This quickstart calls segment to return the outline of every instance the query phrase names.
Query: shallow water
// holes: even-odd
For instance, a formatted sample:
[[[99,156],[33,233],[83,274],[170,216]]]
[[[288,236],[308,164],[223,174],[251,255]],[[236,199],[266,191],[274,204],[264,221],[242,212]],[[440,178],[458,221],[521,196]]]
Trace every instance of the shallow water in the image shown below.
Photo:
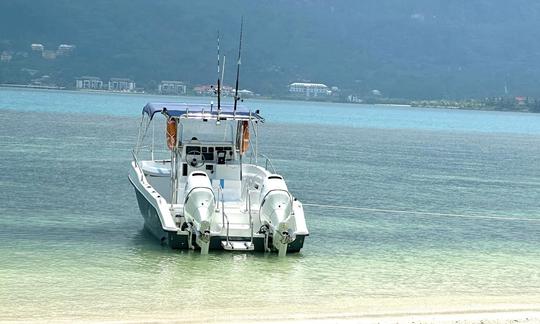
[[[167,101],[175,98],[0,89],[0,315],[0,319],[140,319],[197,320],[227,318],[290,318],[320,314],[368,314],[433,311],[499,309],[540,309],[540,115],[527,114],[363,106],[296,102],[252,101],[267,118],[259,143],[285,177],[292,192],[304,203],[451,214],[455,216],[327,208],[305,205],[310,235],[302,252],[279,260],[274,254],[212,253],[204,258],[196,253],[168,250],[142,230],[142,221],[127,174],[141,109],[147,101]],[[183,98],[179,100],[199,102],[202,98]]]

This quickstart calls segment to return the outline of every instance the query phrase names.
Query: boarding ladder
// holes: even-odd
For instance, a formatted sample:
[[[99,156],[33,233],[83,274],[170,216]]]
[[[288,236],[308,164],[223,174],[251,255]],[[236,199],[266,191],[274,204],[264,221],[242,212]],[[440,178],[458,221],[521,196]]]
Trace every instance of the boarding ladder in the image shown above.
[[[238,240],[230,240],[229,234],[230,224],[228,217],[225,212],[223,192],[220,186],[219,188],[218,194],[218,198],[221,193],[221,202],[222,222],[223,226],[226,226],[226,240],[221,241],[221,245],[224,250],[233,251],[254,251],[253,236],[253,222],[251,208],[251,204],[250,193],[249,188],[246,188],[246,210],[249,214],[250,234],[250,241]]]

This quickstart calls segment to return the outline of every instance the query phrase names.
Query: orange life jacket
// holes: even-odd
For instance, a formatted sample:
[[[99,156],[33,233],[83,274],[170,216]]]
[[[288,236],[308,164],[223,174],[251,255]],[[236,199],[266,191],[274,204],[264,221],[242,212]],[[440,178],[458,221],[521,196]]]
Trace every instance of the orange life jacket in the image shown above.
[[[177,123],[175,119],[172,118],[167,121],[166,131],[167,130],[166,134],[167,138],[167,145],[169,149],[170,150],[171,150],[175,147],[176,143],[177,133]]]
[[[242,154],[246,152],[248,150],[249,146],[250,133],[249,130],[249,125],[248,121],[242,121],[242,141],[240,149],[240,154]]]

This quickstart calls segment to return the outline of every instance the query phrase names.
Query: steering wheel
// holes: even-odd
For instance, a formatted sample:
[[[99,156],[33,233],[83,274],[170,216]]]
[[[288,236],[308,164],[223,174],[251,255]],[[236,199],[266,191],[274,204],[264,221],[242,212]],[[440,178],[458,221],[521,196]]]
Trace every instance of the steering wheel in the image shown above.
[[[186,155],[186,163],[190,164],[192,167],[196,167],[197,168],[202,167],[205,163],[205,158],[201,151],[198,151],[194,150],[189,152]],[[189,159],[190,155],[192,156],[191,160]]]

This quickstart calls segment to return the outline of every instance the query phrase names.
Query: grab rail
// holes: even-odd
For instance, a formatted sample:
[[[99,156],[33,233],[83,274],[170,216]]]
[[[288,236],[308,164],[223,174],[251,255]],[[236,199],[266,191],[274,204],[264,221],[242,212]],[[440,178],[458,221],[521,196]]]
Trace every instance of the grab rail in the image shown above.
[[[143,170],[139,164],[137,157],[134,150],[132,150],[132,155],[134,159],[134,161],[137,167],[141,173],[141,179],[139,180],[143,181],[144,177],[144,173]]]
[[[229,230],[230,226],[229,225],[229,221],[228,217],[224,211],[223,209],[222,211],[224,219],[226,219],[227,223],[225,224],[227,224],[226,231],[226,243],[228,247],[230,245],[229,240]]]
[[[271,160],[267,155],[260,153],[258,153],[257,156],[259,156],[265,159],[265,169],[268,170],[268,166],[270,166],[272,168],[272,172],[274,173],[278,173],[277,172]],[[253,158],[254,154],[253,153],[250,157],[250,163],[252,163]]]
[[[246,209],[245,209],[249,214],[250,234],[250,243],[253,244],[253,222],[251,208],[251,197],[250,193],[251,191],[249,188],[249,184],[247,184],[246,187]]]
[[[266,159],[265,164],[265,169],[268,170],[268,165],[270,165],[274,174],[278,172],[276,171],[275,167],[273,165],[272,160],[271,162],[270,158],[263,154],[259,154]]]
[[[154,161],[155,160],[163,160],[167,159],[166,156],[170,154],[170,151],[166,149],[156,148],[155,147],[152,153],[152,149],[151,145],[141,145],[136,147],[132,150],[137,154],[138,154],[142,156],[146,159]],[[154,157],[158,157],[157,159]]]
[[[252,246],[253,242],[253,223],[251,209],[251,197],[249,188],[248,187],[247,193],[248,197],[247,198],[248,204],[248,208],[250,227],[250,243]]]
[[[265,169],[268,170],[268,165],[270,165],[272,169],[273,173],[277,173],[275,168],[272,163],[269,157],[264,154],[256,152],[252,152],[254,151],[252,149],[250,156],[250,163],[254,163],[252,162],[254,156],[255,158],[256,165],[258,161],[257,158],[258,156],[265,158]],[[252,148],[253,146],[253,145],[251,141],[251,138],[249,138],[249,144]]]
[[[270,165],[274,174],[277,173],[277,172],[272,162],[269,157],[264,154],[256,152],[255,153],[252,149],[251,151],[250,158],[250,164],[253,163],[253,159],[255,156],[255,164],[258,165],[258,161],[257,157],[263,157],[265,160],[265,169],[268,170],[268,166]],[[249,138],[249,144],[252,148],[253,146],[253,145],[251,141],[251,138]]]
[[[225,225],[225,219],[226,221],[226,241],[228,247],[229,245],[229,231],[230,225],[228,217],[225,212],[224,207],[224,194],[222,189],[221,186],[218,186],[218,199],[219,201],[219,196],[221,193],[221,205],[222,221],[222,225]],[[218,205],[219,207],[219,203],[218,201]]]

